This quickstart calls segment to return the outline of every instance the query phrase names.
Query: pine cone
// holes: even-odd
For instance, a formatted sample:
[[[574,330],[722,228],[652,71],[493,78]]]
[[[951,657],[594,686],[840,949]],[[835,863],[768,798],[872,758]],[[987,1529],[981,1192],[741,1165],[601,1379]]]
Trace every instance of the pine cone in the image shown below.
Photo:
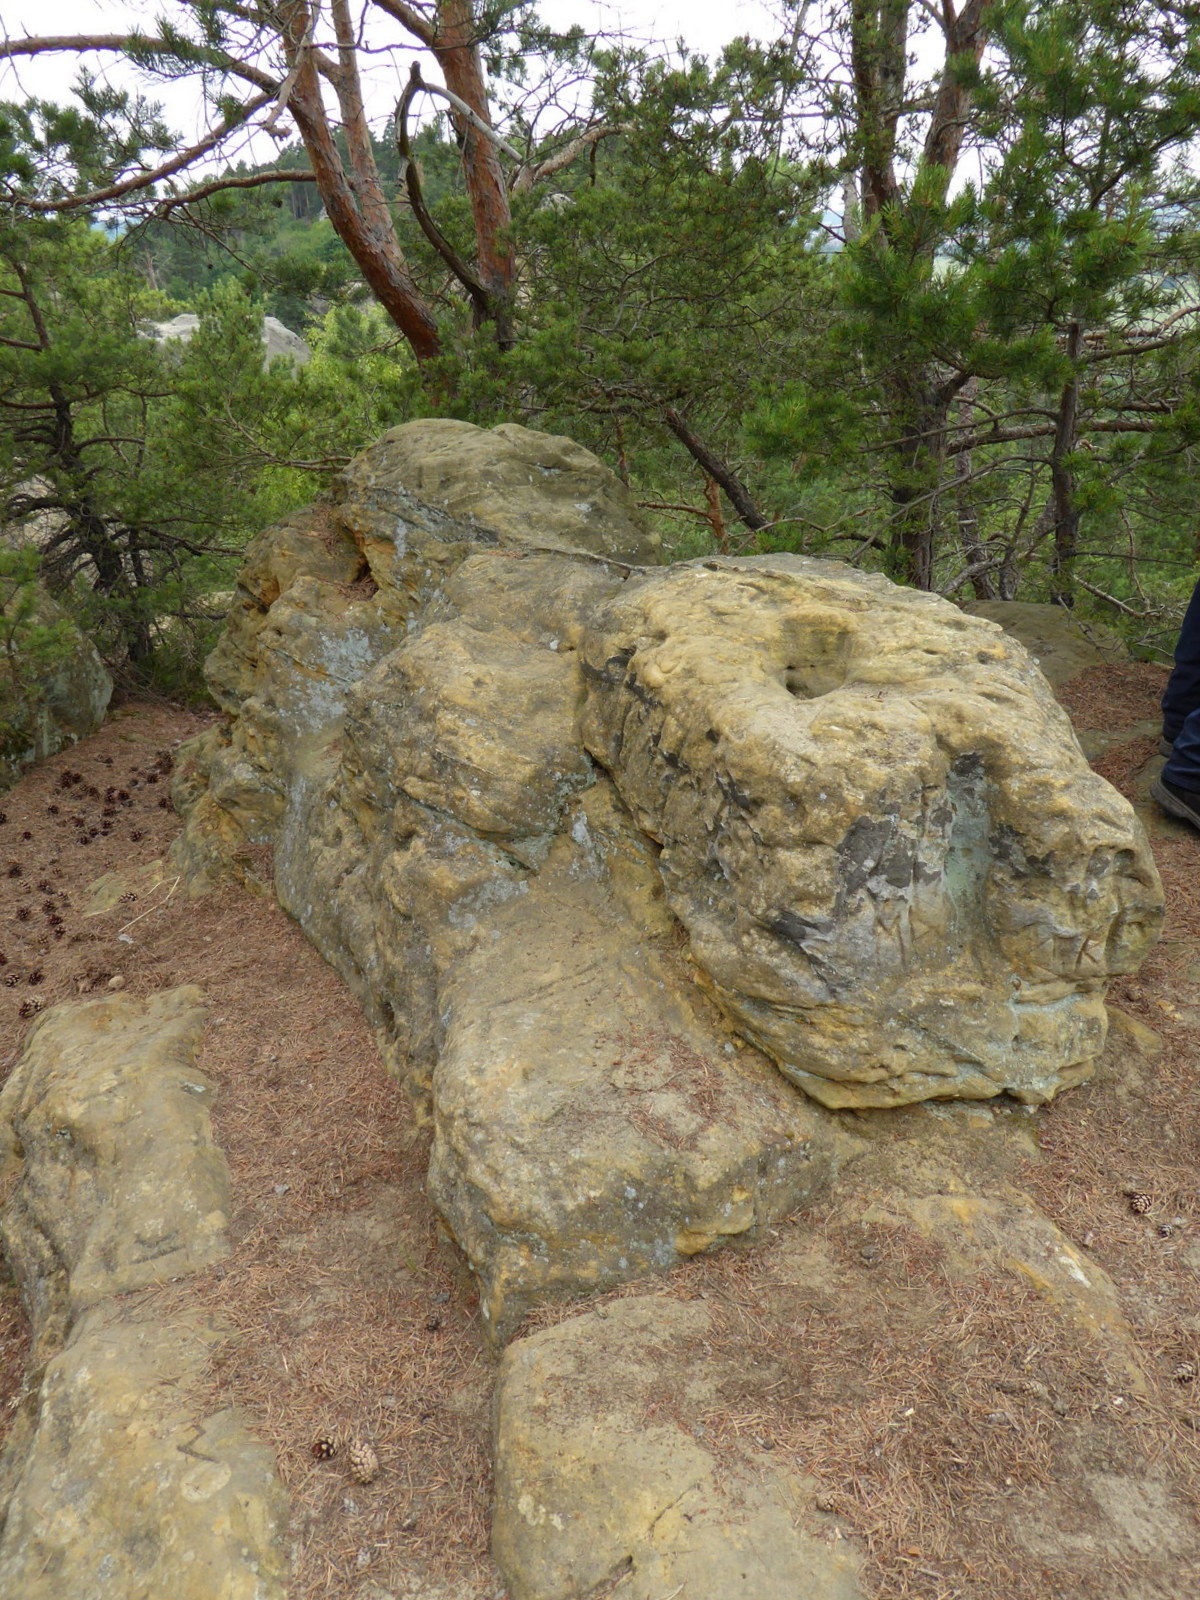
[[[1142,1192],[1132,1192],[1129,1196],[1129,1202],[1130,1210],[1136,1215],[1146,1215],[1152,1208],[1153,1203],[1151,1195]]]
[[[1185,1360],[1178,1363],[1175,1367],[1172,1374],[1174,1381],[1183,1384],[1194,1382],[1197,1376],[1197,1366],[1193,1361]]]
[[[336,1455],[337,1447],[335,1441],[327,1436],[323,1436],[316,1439],[311,1446],[311,1454],[316,1460],[326,1461],[330,1460]]]
[[[379,1473],[379,1461],[373,1445],[367,1440],[356,1440],[351,1443],[348,1454],[348,1460],[351,1473],[356,1482],[366,1485],[372,1483]]]

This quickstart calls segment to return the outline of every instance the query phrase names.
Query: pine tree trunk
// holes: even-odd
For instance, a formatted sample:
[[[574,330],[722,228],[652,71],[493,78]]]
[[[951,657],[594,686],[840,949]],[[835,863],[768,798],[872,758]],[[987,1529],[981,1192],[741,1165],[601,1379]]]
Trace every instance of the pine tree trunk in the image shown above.
[[[1072,323],[1068,331],[1066,352],[1072,368],[1061,394],[1051,459],[1051,488],[1054,518],[1054,548],[1050,565],[1052,601],[1069,609],[1074,605],[1073,569],[1078,547],[1079,515],[1076,474],[1070,460],[1077,443],[1079,383],[1077,362],[1082,344],[1082,331],[1079,323]]]

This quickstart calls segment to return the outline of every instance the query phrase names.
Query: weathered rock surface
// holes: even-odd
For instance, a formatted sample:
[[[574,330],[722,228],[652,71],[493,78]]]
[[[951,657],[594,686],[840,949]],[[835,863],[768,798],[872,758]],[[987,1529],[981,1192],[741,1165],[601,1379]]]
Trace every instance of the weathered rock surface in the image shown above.
[[[37,1430],[9,1501],[0,1541],[0,1591],[10,1600],[61,1600],[68,1596],[99,1600],[131,1600],[151,1596],[185,1600],[273,1600],[284,1595],[286,1502],[269,1449],[253,1439],[238,1413],[227,1410],[205,1415],[200,1392],[205,1370],[226,1336],[210,1325],[160,1320],[127,1304],[108,1300],[78,1321],[65,1348],[48,1363],[42,1382]]]
[[[538,1300],[604,1287],[740,1234],[807,1204],[837,1168],[835,1126],[783,1084],[748,1039],[826,1105],[891,1106],[932,1096],[1045,1098],[1084,1077],[1104,1042],[1104,983],[1136,965],[1156,931],[1162,899],[1144,839],[1127,803],[1091,773],[1029,655],[993,624],[834,564],[782,557],[646,569],[654,552],[619,481],[578,447],[518,429],[423,421],[398,428],[349,466],[330,501],[269,531],[252,548],[231,622],[208,667],[212,687],[232,723],[195,744],[177,774],[176,797],[189,820],[176,858],[195,883],[230,869],[262,882],[270,855],[276,894],[359,995],[390,1060],[434,1123],[430,1193],[477,1274],[493,1337],[505,1339]]]
[[[57,659],[42,669],[14,678],[6,671],[0,673],[0,792],[12,786],[26,768],[64,749],[101,726],[114,684],[93,644],[68,622],[60,609],[46,594],[39,594],[32,624],[65,628],[69,642]],[[4,606],[0,602],[0,622],[5,618]]]
[[[849,1542],[830,1544],[819,1536],[830,1523],[813,1510],[814,1484],[804,1477],[776,1469],[764,1451],[742,1450],[740,1460],[706,1445],[701,1420],[714,1403],[720,1367],[702,1357],[712,1318],[704,1304],[648,1296],[621,1300],[508,1347],[498,1378],[495,1430],[496,1486],[493,1553],[515,1600],[584,1600],[618,1578],[628,1600],[657,1600],[675,1593],[696,1600],[860,1600],[857,1553]]]
[[[0,1592],[17,1600],[78,1595],[100,1600],[169,1595],[178,1600],[272,1600],[283,1593],[285,1499],[268,1451],[252,1439],[238,1413],[207,1411],[203,1386],[211,1360],[231,1333],[214,1322],[178,1314],[162,1316],[135,1291],[211,1266],[227,1252],[228,1173],[212,1137],[208,1107],[213,1088],[194,1066],[206,1008],[201,990],[186,986],[142,1001],[125,996],[52,1008],[37,1025],[0,1095],[0,1240],[30,1312],[34,1335],[27,1394],[0,1461]]]
[[[489,936],[452,967],[441,986],[442,1036],[434,1080],[434,1140],[429,1173],[430,1195],[481,1276],[481,1309],[495,1336],[506,1337],[536,1303],[656,1271],[800,1208],[825,1188],[835,1168],[837,1145],[832,1130],[792,1093],[758,1052],[739,1054],[720,1020],[692,987],[663,922],[658,882],[607,785],[596,784],[573,810],[572,832],[557,839],[525,893],[488,910]]]
[[[589,452],[571,440],[508,424],[487,430],[445,419],[429,419],[393,429],[376,448],[389,451],[384,480],[401,483],[419,500],[464,521],[472,521],[504,537],[590,552],[626,563],[653,563],[661,559],[659,541],[649,533],[625,486]],[[376,489],[382,476],[374,475]]]
[[[835,1164],[835,1137],[754,1052],[736,1050],[727,1024],[688,984],[651,852],[582,746],[577,723],[585,694],[576,652],[589,616],[619,585],[625,564],[653,553],[619,482],[576,446],[511,429],[488,434],[456,424],[410,424],[352,465],[335,506],[291,521],[251,551],[241,605],[209,667],[217,697],[238,716],[228,740],[209,737],[182,762],[175,791],[190,814],[180,859],[195,874],[272,841],[279,898],[360,994],[390,1056],[434,1119],[431,1193],[477,1275],[492,1337],[506,1338],[538,1300],[595,1288],[659,1267],[795,1209],[828,1181]],[[463,456],[455,509],[483,513],[510,493],[514,472],[552,489],[520,517],[523,537],[500,537],[417,504],[401,482],[424,451],[435,479],[451,447]]]
[[[793,1080],[826,1105],[888,1106],[938,1095],[980,1099],[1005,1091],[1035,1103],[1084,1078],[1104,1043],[1104,984],[1139,964],[1161,925],[1162,894],[1148,846],[1129,804],[1087,766],[1067,719],[1025,650],[992,624],[967,617],[946,602],[825,562],[776,557],[692,564],[628,584],[599,614],[581,649],[589,685],[583,735],[645,832],[663,845],[659,863],[670,906],[687,930],[697,963],[720,1003]]]
[[[0,1092],[0,1182],[15,1177],[13,1192],[0,1217],[0,1237],[42,1334],[58,1341],[83,1312],[103,1299],[201,1269],[224,1256],[229,1199],[226,1162],[213,1141],[208,1107],[213,1087],[194,1067],[205,1014],[204,996],[197,988],[181,988],[141,1001],[123,996],[52,1008],[32,1030],[22,1058]]]

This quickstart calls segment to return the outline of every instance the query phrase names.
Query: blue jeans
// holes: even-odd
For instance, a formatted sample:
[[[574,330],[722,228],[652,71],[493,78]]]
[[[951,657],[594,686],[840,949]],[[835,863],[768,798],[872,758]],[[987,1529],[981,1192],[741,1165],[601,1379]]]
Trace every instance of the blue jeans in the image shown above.
[[[1175,653],[1175,664],[1162,699],[1163,735],[1174,744],[1173,753],[1163,769],[1163,778],[1179,787],[1200,791],[1200,581],[1195,588],[1183,621]]]

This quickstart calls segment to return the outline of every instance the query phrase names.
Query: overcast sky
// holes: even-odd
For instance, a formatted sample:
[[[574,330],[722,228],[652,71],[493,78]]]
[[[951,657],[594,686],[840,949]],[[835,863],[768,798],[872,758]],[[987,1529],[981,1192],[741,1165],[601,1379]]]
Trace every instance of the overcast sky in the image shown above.
[[[770,39],[781,30],[773,0],[742,0],[737,6],[721,0],[542,0],[541,15],[553,26],[565,29],[576,24],[595,31],[619,31],[644,41],[684,39],[692,50],[712,54],[740,33]],[[129,31],[136,26],[151,32],[156,18],[173,7],[149,0],[4,0],[3,31],[11,36]],[[27,95],[58,101],[66,99],[75,70],[69,55],[0,63],[0,99],[20,99]],[[385,118],[396,102],[414,52],[402,43],[406,36],[398,25],[375,13],[383,30],[381,44],[394,39],[401,45],[394,57],[377,57],[371,70],[373,114]],[[166,119],[173,130],[191,139],[199,130],[200,111],[194,88],[184,84],[152,84],[142,90],[164,105]],[[126,86],[134,86],[129,69],[113,56],[91,57],[103,77]],[[269,159],[275,148],[265,137],[253,153],[261,160]],[[436,82],[436,69],[427,59],[422,69]]]

